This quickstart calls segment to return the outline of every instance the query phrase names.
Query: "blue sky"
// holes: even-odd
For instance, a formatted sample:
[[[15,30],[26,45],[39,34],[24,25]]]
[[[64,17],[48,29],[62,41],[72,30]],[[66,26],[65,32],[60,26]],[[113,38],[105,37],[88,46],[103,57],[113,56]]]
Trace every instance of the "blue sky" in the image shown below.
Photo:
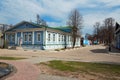
[[[120,0],[85,0],[0,0],[0,23],[10,24],[14,24],[13,25],[23,20],[30,21],[31,19],[34,23],[36,20],[36,14],[39,14],[41,17],[42,18],[48,22],[46,23],[50,26],[66,26],[66,21],[68,20],[68,16],[71,10],[75,9],[76,7],[79,10],[83,17],[84,22],[83,25],[84,27],[82,31],[83,34],[88,33],[92,33],[93,31],[93,24],[98,21],[103,22],[104,19],[109,17],[113,17],[117,22],[120,22]]]

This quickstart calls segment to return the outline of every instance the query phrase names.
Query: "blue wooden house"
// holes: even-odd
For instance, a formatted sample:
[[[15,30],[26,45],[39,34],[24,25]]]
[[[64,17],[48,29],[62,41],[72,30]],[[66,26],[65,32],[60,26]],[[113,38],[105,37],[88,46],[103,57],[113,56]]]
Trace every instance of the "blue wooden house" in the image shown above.
[[[31,22],[23,21],[17,24],[12,28],[6,31],[5,34],[5,38],[8,42],[9,46],[21,46],[22,48],[29,49],[43,49],[41,50],[50,49],[55,49],[59,48],[72,47],[72,43],[71,30],[69,27],[56,27],[56,28],[39,25],[35,23]],[[77,37],[76,41],[76,45],[74,46],[80,46],[80,37]]]

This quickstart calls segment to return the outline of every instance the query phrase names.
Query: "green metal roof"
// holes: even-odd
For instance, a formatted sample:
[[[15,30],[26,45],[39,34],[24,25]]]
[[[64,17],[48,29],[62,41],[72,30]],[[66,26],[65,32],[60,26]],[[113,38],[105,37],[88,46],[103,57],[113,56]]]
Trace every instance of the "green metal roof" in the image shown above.
[[[61,27],[52,27],[41,25],[31,22],[23,21],[15,25],[14,26],[14,27],[7,30],[6,33],[8,31],[12,31],[10,30],[14,29],[19,25],[26,23],[30,24],[37,27],[38,28],[43,28],[41,27],[45,28],[44,27],[52,29],[61,30],[59,31],[69,32],[70,33],[71,32],[71,28],[67,26],[65,27],[59,26]]]

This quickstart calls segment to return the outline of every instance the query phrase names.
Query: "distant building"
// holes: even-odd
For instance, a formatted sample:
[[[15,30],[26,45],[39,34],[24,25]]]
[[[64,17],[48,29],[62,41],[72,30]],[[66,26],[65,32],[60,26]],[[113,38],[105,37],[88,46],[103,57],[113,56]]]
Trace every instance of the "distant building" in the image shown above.
[[[90,45],[90,40],[88,40],[88,36],[90,35],[86,34],[84,39],[84,43],[83,41],[84,45]]]
[[[37,24],[32,22],[23,21],[19,23],[14,26],[13,27],[13,28],[8,29],[5,33],[5,39],[9,42],[7,43],[11,46],[20,46],[24,48],[25,49],[44,49],[42,50],[48,49],[52,49],[63,48],[72,47],[72,41],[71,32],[71,28],[67,27],[55,27],[57,28],[49,27]],[[75,46],[80,46],[80,37],[77,37],[76,44]]]
[[[115,32],[115,47],[119,49],[120,49],[120,24],[116,23]]]

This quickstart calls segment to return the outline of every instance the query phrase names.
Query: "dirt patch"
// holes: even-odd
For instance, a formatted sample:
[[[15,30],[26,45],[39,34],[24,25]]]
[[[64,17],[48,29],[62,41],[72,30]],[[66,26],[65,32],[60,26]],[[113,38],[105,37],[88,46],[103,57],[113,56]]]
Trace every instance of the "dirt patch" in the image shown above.
[[[106,80],[106,78],[104,79],[103,75],[101,78],[101,76],[97,76],[99,75],[94,73],[93,75],[93,73],[89,74],[81,72],[82,73],[75,72],[65,71],[61,71],[54,69],[53,69],[48,66],[44,64],[39,64],[38,66],[41,72],[41,74],[55,75],[59,76],[63,76],[67,77],[76,78],[80,80],[102,80]],[[112,79],[111,78],[111,80],[112,80]]]

